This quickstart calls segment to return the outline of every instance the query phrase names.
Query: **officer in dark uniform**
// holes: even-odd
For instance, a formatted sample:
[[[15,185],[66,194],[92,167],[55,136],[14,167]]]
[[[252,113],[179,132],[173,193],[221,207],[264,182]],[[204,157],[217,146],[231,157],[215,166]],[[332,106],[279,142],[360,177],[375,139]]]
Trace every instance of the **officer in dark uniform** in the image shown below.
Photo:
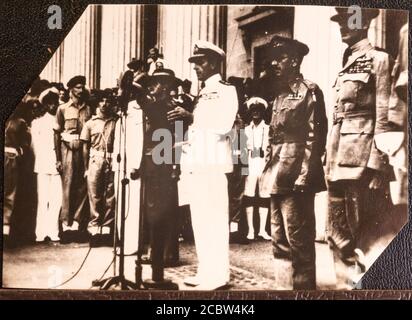
[[[303,78],[300,72],[300,67],[303,57],[310,51],[306,45],[296,40],[275,35],[270,44],[271,48],[272,62],[271,77],[277,81],[277,94],[273,103],[272,115],[269,134],[269,158],[261,178],[262,188],[267,194],[271,194],[271,214],[273,250],[274,258],[292,258],[292,271],[293,289],[316,289],[315,246],[315,223],[314,200],[316,193],[326,189],[321,158],[324,152],[327,130],[327,121],[323,96],[322,92],[316,84]]]
[[[83,142],[83,157],[85,170],[86,174],[90,208],[90,220],[88,226],[88,230],[91,235],[91,246],[99,243],[98,239],[111,239],[110,235],[114,218],[115,195],[114,192],[114,173],[111,169],[112,165],[112,157],[116,119],[112,111],[113,102],[109,91],[100,91],[97,95],[98,105],[97,112],[83,127],[80,138]]]
[[[144,154],[142,176],[144,180],[145,191],[145,227],[149,232],[152,268],[152,279],[145,282],[146,286],[161,289],[172,289],[176,286],[164,278],[164,258],[165,248],[170,237],[170,233],[174,231],[177,218],[177,187],[178,171],[174,161],[173,145],[174,141],[174,122],[168,120],[168,113],[176,108],[169,93],[176,87],[178,80],[175,76],[173,71],[168,69],[154,71],[153,75],[149,77],[149,90],[152,100],[145,103],[143,108],[148,121],[144,141]],[[170,140],[164,144],[164,148],[161,153],[159,147],[163,142],[156,138],[157,134],[166,134]]]
[[[353,13],[348,13],[347,8],[336,8],[337,14],[330,18],[340,25],[342,41],[348,45],[343,57],[343,66],[338,75],[334,86],[337,94],[336,104],[333,111],[333,124],[328,143],[326,175],[329,193],[328,240],[335,253],[335,260],[339,265],[341,260],[348,267],[342,276],[347,285],[351,277],[351,270],[357,273],[364,271],[363,252],[368,249],[371,242],[370,233],[379,226],[371,223],[381,212],[390,210],[388,200],[388,182],[391,172],[386,155],[376,147],[374,136],[387,130],[387,117],[391,83],[390,78],[391,60],[388,54],[373,47],[367,37],[370,21],[379,14],[379,9],[362,9],[362,28],[350,28],[348,20]],[[341,277],[338,273],[338,285]]]

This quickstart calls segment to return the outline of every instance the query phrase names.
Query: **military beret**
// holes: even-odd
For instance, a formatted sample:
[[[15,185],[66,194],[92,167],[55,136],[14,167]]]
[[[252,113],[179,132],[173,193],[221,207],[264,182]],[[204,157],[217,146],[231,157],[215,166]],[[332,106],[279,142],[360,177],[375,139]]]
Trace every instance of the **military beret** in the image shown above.
[[[72,78],[67,82],[67,86],[68,88],[72,88],[77,85],[80,84],[85,85],[86,83],[86,78],[83,76],[79,75]]]
[[[189,62],[193,62],[199,58],[214,57],[220,60],[223,60],[226,56],[224,51],[213,43],[206,41],[200,41],[200,40],[195,43],[194,47],[193,54],[188,60]]]
[[[305,44],[301,42],[294,39],[276,35],[271,39],[270,46],[273,51],[273,52],[280,51],[288,53],[296,53],[301,57],[303,57],[308,54],[309,50],[308,46]]]
[[[341,23],[347,21],[349,17],[354,15],[354,12],[348,12],[348,8],[342,7],[334,7],[337,12],[337,14],[333,15],[330,19],[335,22]],[[362,18],[368,21],[370,21],[375,18],[379,15],[379,9],[369,8],[361,8]]]
[[[249,110],[253,107],[256,106],[262,105],[265,109],[268,107],[268,103],[263,98],[257,97],[252,97],[246,101],[246,105]]]
[[[58,100],[59,95],[59,91],[58,89],[54,87],[51,87],[41,92],[38,99],[41,104],[43,104],[45,97],[51,95],[55,95]]]

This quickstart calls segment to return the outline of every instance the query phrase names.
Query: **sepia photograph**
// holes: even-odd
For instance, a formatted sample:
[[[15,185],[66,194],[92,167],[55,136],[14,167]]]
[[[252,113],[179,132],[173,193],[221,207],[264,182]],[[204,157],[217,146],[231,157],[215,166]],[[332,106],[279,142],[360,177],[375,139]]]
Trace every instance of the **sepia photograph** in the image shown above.
[[[4,143],[2,287],[10,289],[163,290],[195,291],[342,290],[363,289],[362,278],[408,221],[408,11],[351,6],[347,7],[293,5],[130,5],[95,5],[89,5],[59,46],[5,124]],[[48,11],[48,29],[58,29],[64,17],[57,4]]]

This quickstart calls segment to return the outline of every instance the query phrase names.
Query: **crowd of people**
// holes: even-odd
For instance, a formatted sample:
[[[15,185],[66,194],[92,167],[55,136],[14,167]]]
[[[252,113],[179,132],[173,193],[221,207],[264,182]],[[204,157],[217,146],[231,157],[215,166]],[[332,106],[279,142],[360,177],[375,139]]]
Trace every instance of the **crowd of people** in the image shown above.
[[[230,77],[226,83],[221,76],[225,52],[214,44],[198,40],[188,61],[193,64],[200,86],[197,96],[191,95],[191,81],[177,78],[157,49],[151,49],[147,61],[133,59],[115,87],[103,90],[87,89],[85,76],[78,75],[69,80],[67,86],[38,79],[6,123],[5,142],[5,191],[3,232],[6,245],[12,246],[18,235],[16,212],[19,203],[24,201],[24,173],[33,169],[37,179],[37,196],[36,241],[90,242],[90,246],[112,245],[122,221],[119,214],[125,201],[125,254],[133,254],[138,250],[139,232],[143,232],[153,276],[146,286],[168,289],[171,284],[164,277],[164,267],[176,264],[179,258],[179,234],[189,238],[192,230],[198,259],[197,276],[185,279],[185,283],[201,290],[213,290],[227,285],[230,280],[229,245],[231,230],[245,211],[247,233],[244,238],[271,240],[274,259],[291,259],[293,289],[316,289],[315,238],[315,194],[328,190],[328,208],[327,239],[334,254],[335,263],[365,271],[363,256],[373,242],[371,221],[382,212],[406,212],[406,176],[407,26],[402,29],[399,55],[394,68],[388,54],[371,46],[367,38],[370,21],[377,16],[378,10],[363,10],[362,29],[349,29],[347,10],[338,8],[332,20],[340,24],[342,39],[348,46],[334,87],[337,95],[329,137],[327,115],[322,91],[317,84],[305,78],[300,71],[301,62],[309,52],[309,46],[295,39],[275,35],[269,44],[267,69],[256,80]],[[397,196],[389,194],[389,181],[398,181]],[[258,212],[259,226],[256,233],[254,212]],[[267,223],[269,214],[271,227],[268,233]],[[122,196],[122,183],[127,194]]]

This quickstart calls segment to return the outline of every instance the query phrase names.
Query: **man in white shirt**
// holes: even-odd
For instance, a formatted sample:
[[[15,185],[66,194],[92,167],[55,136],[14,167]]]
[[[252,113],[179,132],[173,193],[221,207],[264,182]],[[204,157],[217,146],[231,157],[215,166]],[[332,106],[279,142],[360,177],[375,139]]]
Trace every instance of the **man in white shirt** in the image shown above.
[[[149,69],[148,74],[150,77],[156,69],[164,69],[168,68],[167,62],[162,58],[160,56],[159,51],[156,47],[149,49],[148,59],[147,61],[149,65]]]
[[[46,113],[42,116],[33,120],[31,129],[32,139],[32,144],[35,156],[35,164],[34,171],[37,175],[38,199],[36,229],[36,242],[42,242],[47,236],[52,241],[59,241],[59,230],[58,226],[59,222],[59,213],[61,208],[62,194],[62,190],[61,179],[56,168],[56,158],[54,150],[54,140],[53,129],[56,111],[59,104],[59,90],[53,87],[42,92],[39,97],[40,102],[46,110]]]
[[[186,284],[196,286],[200,290],[214,290],[226,285],[230,280],[229,259],[228,192],[227,179],[225,174],[233,170],[230,141],[228,135],[233,126],[238,107],[237,93],[234,87],[222,81],[221,75],[219,74],[220,64],[225,58],[224,51],[210,42],[198,41],[194,48],[194,55],[188,59],[193,64],[198,78],[204,85],[198,96],[193,115],[193,122],[188,131],[188,142],[183,150],[181,167],[183,178],[193,187],[189,189],[188,199],[190,206],[198,263],[197,275],[185,280]]]
[[[257,184],[258,184],[265,165],[265,160],[269,143],[269,125],[265,124],[263,117],[268,104],[265,100],[259,97],[251,97],[246,103],[253,120],[245,129],[245,133],[247,138],[248,162],[249,173],[246,179],[244,197],[248,227],[248,232],[247,239],[251,240],[255,240],[255,235],[253,223],[253,201]],[[260,223],[258,236],[266,240],[271,240],[271,236],[266,231],[266,226],[268,213],[268,209],[270,204],[270,194],[264,191],[260,184],[259,187],[259,192],[257,197],[259,212]]]

